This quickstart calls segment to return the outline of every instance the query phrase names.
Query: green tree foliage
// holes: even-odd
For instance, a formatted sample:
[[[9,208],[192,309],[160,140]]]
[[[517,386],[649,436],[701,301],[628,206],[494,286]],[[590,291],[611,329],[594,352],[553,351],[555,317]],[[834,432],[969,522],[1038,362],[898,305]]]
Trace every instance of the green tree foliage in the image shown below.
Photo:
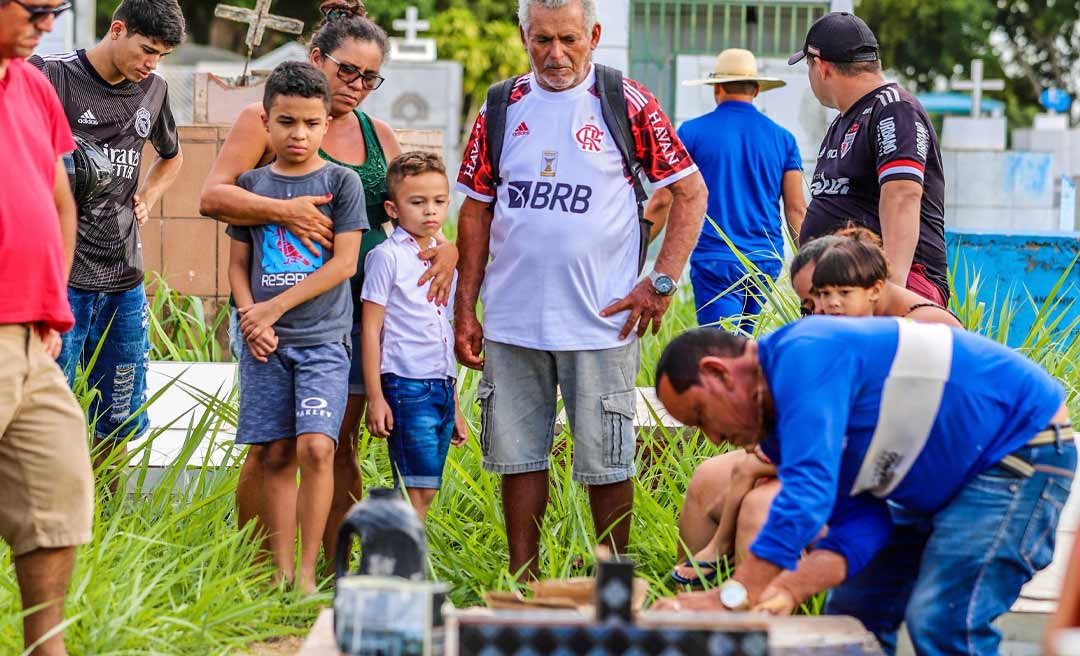
[[[1006,89],[1003,94],[1008,116],[1014,124],[1027,124],[1037,110],[1038,94],[1049,85],[1066,89],[1076,98],[1080,93],[1080,79],[1069,70],[1080,57],[1080,3],[1075,0],[970,0],[858,0],[855,8],[875,32],[882,47],[882,57],[886,66],[901,73],[923,90],[931,88],[935,79],[969,73],[970,61],[976,57],[984,60],[987,76],[1006,78]]]

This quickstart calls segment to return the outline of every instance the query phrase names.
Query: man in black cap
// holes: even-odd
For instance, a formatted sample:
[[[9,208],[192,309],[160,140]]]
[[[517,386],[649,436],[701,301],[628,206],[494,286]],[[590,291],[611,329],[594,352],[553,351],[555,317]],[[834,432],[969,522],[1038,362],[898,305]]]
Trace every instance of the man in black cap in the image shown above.
[[[912,95],[884,78],[879,57],[879,45],[873,33],[861,19],[844,11],[827,14],[811,26],[802,49],[789,59],[789,65],[806,59],[811,89],[823,105],[840,111],[823,140],[811,186],[812,197],[800,235],[800,244],[845,227],[850,221],[866,227],[882,236],[893,282],[904,286],[938,304],[945,305],[949,297],[944,230],[944,178],[937,136],[924,109]]]

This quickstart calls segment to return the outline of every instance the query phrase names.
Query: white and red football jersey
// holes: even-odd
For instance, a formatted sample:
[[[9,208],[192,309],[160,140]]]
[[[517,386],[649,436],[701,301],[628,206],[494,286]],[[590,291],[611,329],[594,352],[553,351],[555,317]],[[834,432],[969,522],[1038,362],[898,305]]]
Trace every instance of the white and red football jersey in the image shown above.
[[[535,83],[533,73],[518,77],[509,101],[499,175],[502,184],[494,188],[487,149],[484,107],[476,120],[458,178],[458,190],[481,202],[496,200],[490,238],[490,258],[481,292],[485,338],[500,343],[551,351],[609,349],[623,344],[617,336],[628,315],[600,318],[600,310],[630,293],[638,277],[639,228],[636,202],[630,176],[602,114],[593,71],[579,86],[560,92],[547,92]],[[658,187],[667,186],[698,170],[654,96],[637,82],[625,79],[624,88],[637,156],[648,178]]]

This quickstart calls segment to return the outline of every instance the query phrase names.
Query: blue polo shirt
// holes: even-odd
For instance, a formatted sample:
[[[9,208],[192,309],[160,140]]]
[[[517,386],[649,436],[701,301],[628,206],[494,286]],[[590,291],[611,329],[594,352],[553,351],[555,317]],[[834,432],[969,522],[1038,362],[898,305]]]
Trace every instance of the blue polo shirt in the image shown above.
[[[677,132],[704,177],[709,193],[706,219],[703,230],[692,256],[693,260],[738,260],[716,229],[723,231],[744,256],[756,263],[781,258],[784,251],[779,203],[784,172],[802,169],[801,158],[793,135],[760,112],[750,102],[728,101],[720,104],[710,113],[683,123]]]
[[[944,375],[936,415],[926,417],[926,442],[908,461],[910,468],[889,478],[892,490],[858,493],[856,483],[882,416],[889,414],[882,401],[888,380],[897,390],[894,363],[900,341],[901,319],[810,317],[780,329],[758,342],[759,359],[776,407],[776,423],[761,447],[776,464],[782,487],[771,506],[766,523],[751,548],[753,554],[787,569],[794,569],[800,554],[827,524],[830,532],[816,546],[842,554],[847,560],[849,577],[857,573],[888,540],[891,528],[886,500],[920,512],[934,512],[945,506],[965,484],[1026,443],[1049,423],[1065,398],[1063,386],[1038,365],[1013,350],[974,333],[938,325],[931,328],[951,332],[951,342],[940,368]],[[917,422],[918,408],[901,416]],[[931,368],[923,357],[916,368]]]

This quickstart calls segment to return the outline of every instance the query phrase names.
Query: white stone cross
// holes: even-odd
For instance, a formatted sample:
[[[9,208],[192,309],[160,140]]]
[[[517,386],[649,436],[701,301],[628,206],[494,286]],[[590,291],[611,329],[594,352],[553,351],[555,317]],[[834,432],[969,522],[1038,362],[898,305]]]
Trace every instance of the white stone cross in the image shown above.
[[[953,81],[950,86],[954,90],[972,91],[971,108],[971,117],[981,117],[982,91],[987,90],[1000,91],[1005,89],[1005,80],[997,79],[983,79],[983,72],[984,68],[982,59],[976,59],[971,62],[971,80],[961,80]]]
[[[298,35],[303,33],[304,24],[302,21],[270,14],[270,6],[273,0],[257,0],[255,10],[219,4],[215,8],[215,16],[229,20],[245,23],[249,25],[245,41],[248,48],[247,58],[241,84],[245,84],[247,77],[247,70],[251,60],[254,49],[262,43],[265,30],[270,29],[285,33]]]
[[[390,56],[391,60],[408,61],[436,61],[436,45],[434,39],[417,37],[419,33],[430,29],[430,23],[426,20],[420,20],[417,6],[407,6],[405,15],[405,19],[396,19],[391,23],[394,29],[405,33],[405,38],[390,38],[391,46]]]
[[[418,8],[414,6],[409,6],[406,10],[406,17],[404,20],[400,19],[396,19],[391,23],[394,29],[405,33],[405,42],[408,44],[416,44],[418,41],[417,37],[420,32],[430,30],[430,23],[426,20],[419,20],[419,15]]]

